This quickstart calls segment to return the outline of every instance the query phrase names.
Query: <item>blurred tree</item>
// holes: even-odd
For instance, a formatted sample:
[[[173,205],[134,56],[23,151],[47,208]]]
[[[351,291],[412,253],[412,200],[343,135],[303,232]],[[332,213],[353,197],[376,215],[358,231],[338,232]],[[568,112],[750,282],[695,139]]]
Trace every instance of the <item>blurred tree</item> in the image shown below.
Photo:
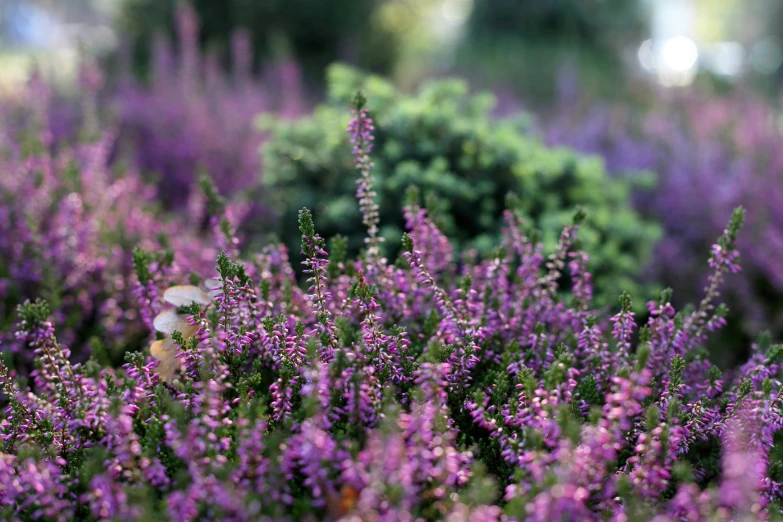
[[[506,83],[525,94],[545,99],[549,97],[565,63],[580,75],[582,85],[598,91],[617,91],[616,79],[622,68],[621,51],[630,44],[638,45],[644,38],[647,21],[645,3],[637,0],[553,0],[546,2],[511,0],[475,0],[466,37],[458,53],[457,69],[486,84]]]
[[[595,47],[609,50],[618,39],[626,39],[636,37],[645,27],[641,2],[633,0],[555,0],[544,2],[509,0],[475,0],[473,14],[470,20],[470,28],[472,36],[514,35],[521,39],[543,39],[555,40],[566,39]]]
[[[231,36],[240,27],[248,29],[252,35],[254,56],[257,62],[287,54],[299,62],[307,78],[318,81],[322,79],[325,66],[336,59],[346,60],[376,71],[388,71],[395,57],[395,42],[381,26],[374,22],[373,15],[381,0],[190,0],[201,22],[200,41],[202,45],[218,52],[228,64]],[[128,0],[120,15],[119,26],[121,31],[134,47],[134,62],[139,72],[144,72],[149,61],[151,42],[154,34],[164,30],[173,36],[176,5],[181,0]]]
[[[779,96],[780,86],[783,82],[783,3],[779,0],[758,0],[764,9],[763,16],[758,17],[765,23],[760,36],[751,49],[751,64],[756,72],[760,73],[756,79],[756,84],[773,97]]]

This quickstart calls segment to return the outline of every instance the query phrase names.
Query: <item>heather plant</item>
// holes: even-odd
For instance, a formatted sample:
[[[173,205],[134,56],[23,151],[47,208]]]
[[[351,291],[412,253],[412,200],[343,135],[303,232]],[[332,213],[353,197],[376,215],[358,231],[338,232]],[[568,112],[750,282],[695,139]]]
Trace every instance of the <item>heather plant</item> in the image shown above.
[[[34,358],[23,342],[13,336],[16,307],[28,299],[42,297],[49,303],[58,338],[72,350],[74,361],[85,362],[94,347],[101,363],[120,364],[127,349],[137,349],[150,333],[136,296],[155,291],[153,285],[187,276],[191,271],[202,272],[210,266],[221,247],[214,234],[224,237],[217,226],[209,225],[208,198],[198,192],[191,197],[180,221],[172,221],[161,216],[153,187],[145,183],[138,173],[110,159],[116,133],[111,129],[100,129],[89,118],[90,111],[86,107],[79,119],[82,123],[79,140],[69,143],[70,132],[58,135],[46,117],[52,113],[49,103],[53,94],[46,83],[35,77],[28,90],[30,98],[19,102],[12,112],[17,116],[0,130],[0,166],[4,175],[0,176],[0,339],[4,355],[16,361],[17,370],[22,370]],[[144,289],[133,287],[134,250],[137,246],[155,253],[145,258],[150,271],[140,282]],[[243,208],[228,208],[229,215],[241,217]]]
[[[695,92],[683,95],[658,93],[649,109],[641,111],[629,107],[587,102],[577,96],[564,99],[556,114],[544,121],[543,130],[549,143],[566,144],[582,151],[602,154],[610,172],[655,171],[659,177],[659,187],[637,199],[635,207],[660,221],[666,231],[665,238],[657,247],[648,274],[666,284],[680,288],[682,301],[695,299],[707,276],[700,262],[700,256],[720,227],[723,217],[733,206],[742,205],[748,209],[746,230],[739,241],[745,260],[743,274],[733,279],[726,289],[726,301],[742,312],[733,323],[734,331],[752,336],[767,328],[779,335],[783,330],[783,310],[780,297],[783,293],[783,274],[777,261],[783,253],[783,196],[780,191],[783,142],[777,120],[767,104],[747,94],[735,93],[724,97],[708,96]]]
[[[158,190],[157,198],[168,208],[181,209],[187,205],[189,192],[198,189],[199,172],[207,172],[224,195],[233,196],[259,185],[261,167],[258,151],[264,137],[253,129],[253,117],[260,112],[274,112],[285,118],[295,116],[304,111],[305,99],[297,65],[290,61],[279,61],[263,74],[254,75],[252,47],[249,33],[238,29],[231,36],[232,74],[228,76],[215,53],[202,53],[199,48],[199,22],[195,13],[186,3],[181,3],[176,12],[177,29],[176,54],[169,40],[160,34],[154,41],[152,65],[148,83],[135,79],[127,70],[109,96],[120,128],[120,138],[128,147],[135,166],[145,175],[154,176]],[[252,217],[261,224],[270,217],[264,206],[257,204],[252,208]]]
[[[137,250],[134,258],[142,302],[158,335],[149,352],[129,353],[122,369],[70,361],[67,347],[56,339],[46,303],[25,301],[18,309],[17,338],[36,354],[36,371],[27,385],[15,382],[7,365],[0,363],[0,386],[9,405],[0,424],[0,509],[7,520],[448,520],[452,521],[649,520],[665,521],[766,520],[780,516],[781,346],[760,338],[748,363],[724,375],[705,358],[704,343],[724,326],[725,309],[716,301],[724,279],[739,271],[737,243],[745,212],[739,207],[709,254],[711,278],[697,306],[676,311],[668,290],[646,304],[650,317],[638,332],[631,296],[624,293],[614,316],[595,306],[588,256],[578,239],[586,216],[580,210],[562,230],[555,251],[547,257],[540,241],[525,234],[520,210],[507,209],[500,247],[480,258],[470,256],[458,264],[446,256],[452,246],[427,213],[413,202],[405,209],[411,223],[401,242],[402,257],[396,263],[379,252],[379,219],[372,158],[373,127],[358,95],[350,127],[358,179],[357,204],[366,233],[365,246],[354,260],[347,258],[344,239],[326,244],[309,209],[299,211],[300,261],[308,278],[306,290],[298,287],[285,245],[270,246],[244,262],[238,258],[232,225],[213,215],[224,237],[214,271],[186,282],[155,279],[149,251]],[[220,199],[211,197],[212,208],[221,209]],[[567,278],[571,295],[560,292]]]
[[[76,94],[53,87],[35,70],[23,96],[0,102],[3,123],[0,132],[0,159],[5,173],[0,178],[0,335],[5,355],[29,362],[32,358],[13,337],[15,306],[38,295],[49,301],[60,340],[71,348],[77,361],[83,362],[95,348],[116,366],[127,350],[136,350],[152,329],[151,317],[140,323],[139,314],[151,313],[139,308],[134,294],[132,253],[137,245],[150,252],[151,277],[158,283],[204,270],[212,264],[225,236],[214,216],[227,214],[231,227],[240,227],[252,237],[261,236],[269,216],[260,200],[244,203],[236,196],[228,207],[217,195],[217,191],[234,196],[259,183],[258,147],[263,137],[251,129],[255,113],[271,107],[266,96],[281,92],[280,114],[290,117],[302,109],[297,70],[294,64],[277,64],[274,78],[281,80],[277,89],[261,89],[272,82],[252,75],[247,35],[238,31],[233,42],[236,66],[229,79],[211,56],[202,56],[197,45],[197,20],[184,4],[179,13],[180,38],[177,56],[161,38],[156,54],[157,72],[148,86],[125,75],[117,83],[104,81],[102,67],[88,59],[80,67]],[[214,184],[199,184],[204,172],[211,172]]]
[[[70,100],[58,89],[54,89],[41,70],[33,66],[24,89],[17,93],[4,94],[0,102],[0,117],[2,117],[2,150],[6,152],[26,145],[23,141],[34,129],[41,146],[52,148],[63,142],[71,141],[78,136],[80,127],[85,128],[80,122],[81,108]],[[98,92],[89,84],[83,86],[83,101],[85,106],[95,107],[95,96]],[[88,65],[86,60],[82,68],[87,69]]]
[[[352,161],[344,129],[347,121],[345,104],[360,85],[370,98],[367,108],[374,121],[373,169],[379,226],[375,234],[387,241],[379,248],[392,259],[398,253],[397,238],[416,219],[412,212],[398,213],[414,184],[419,188],[408,209],[422,205],[455,247],[457,256],[474,248],[483,255],[495,247],[509,193],[515,194],[513,210],[524,212],[529,227],[539,229],[546,253],[554,252],[560,231],[578,205],[587,211],[580,239],[593,254],[589,262],[600,306],[613,303],[620,291],[650,292],[637,285],[637,277],[659,235],[656,225],[641,218],[628,203],[633,186],[624,179],[608,177],[599,158],[580,156],[570,150],[547,148],[527,131],[524,117],[496,121],[490,114],[494,102],[488,94],[469,95],[465,84],[458,80],[441,80],[427,83],[414,95],[399,94],[386,80],[338,64],[329,70],[329,101],[310,116],[293,121],[263,121],[272,136],[264,145],[265,184],[280,217],[278,229],[289,247],[294,249],[292,224],[300,207],[312,208],[321,229],[328,236],[340,234],[347,239],[348,253],[355,254],[363,245],[364,223],[351,197],[356,182],[349,174]]]

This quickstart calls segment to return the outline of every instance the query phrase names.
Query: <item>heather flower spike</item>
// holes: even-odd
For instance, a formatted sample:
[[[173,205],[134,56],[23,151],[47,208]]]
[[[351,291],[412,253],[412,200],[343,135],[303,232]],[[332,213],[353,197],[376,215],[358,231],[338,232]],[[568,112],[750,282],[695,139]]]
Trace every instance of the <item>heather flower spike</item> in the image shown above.
[[[377,195],[373,187],[375,180],[371,172],[374,165],[369,155],[373,148],[374,132],[373,122],[365,107],[367,100],[365,96],[360,90],[353,95],[353,109],[350,113],[354,116],[349,123],[347,131],[350,136],[350,142],[354,145],[353,152],[355,164],[360,173],[360,177],[357,181],[358,187],[356,195],[363,218],[363,224],[367,227],[368,235],[366,239],[368,257],[372,259],[376,258],[380,255],[379,246],[384,238],[378,237],[379,209],[376,199]]]

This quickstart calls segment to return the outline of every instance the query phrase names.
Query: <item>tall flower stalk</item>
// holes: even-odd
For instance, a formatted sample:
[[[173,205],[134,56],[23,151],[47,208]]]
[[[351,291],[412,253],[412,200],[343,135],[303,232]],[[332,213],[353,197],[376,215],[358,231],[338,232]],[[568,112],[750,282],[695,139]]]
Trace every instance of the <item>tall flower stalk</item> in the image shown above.
[[[380,244],[384,239],[378,236],[379,209],[376,199],[377,195],[373,187],[375,179],[372,173],[373,163],[370,156],[373,146],[374,137],[373,133],[374,129],[373,122],[365,108],[367,100],[362,91],[357,91],[353,98],[352,118],[348,125],[347,131],[350,137],[350,142],[353,146],[354,164],[360,175],[357,181],[358,188],[356,194],[362,215],[362,222],[367,228],[367,235],[366,241],[368,258],[376,260],[380,254]]]

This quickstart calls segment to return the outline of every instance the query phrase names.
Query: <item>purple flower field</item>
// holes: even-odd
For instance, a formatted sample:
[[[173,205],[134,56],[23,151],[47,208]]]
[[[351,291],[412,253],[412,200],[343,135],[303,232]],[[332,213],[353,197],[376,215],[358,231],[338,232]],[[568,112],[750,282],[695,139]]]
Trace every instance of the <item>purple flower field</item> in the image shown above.
[[[377,129],[364,92],[354,93],[340,142],[353,157],[355,192],[344,195],[362,219],[364,249],[351,258],[347,238],[319,236],[319,207],[298,209],[300,250],[288,251],[289,238],[272,239],[278,219],[265,199],[260,147],[265,138],[253,122],[263,112],[291,120],[310,111],[294,62],[280,62],[260,76],[252,74],[249,36],[239,31],[233,40],[235,72],[231,79],[198,45],[195,14],[180,10],[177,53],[160,39],[148,84],[123,73],[104,82],[102,65],[83,64],[79,96],[69,99],[36,74],[18,99],[0,101],[0,493],[0,521],[531,521],[694,522],[783,520],[783,343],[783,312],[781,138],[764,105],[751,96],[662,98],[646,110],[632,113],[613,106],[574,102],[540,121],[547,142],[601,155],[611,173],[648,170],[658,174],[657,187],[634,196],[634,208],[660,222],[665,233],[643,274],[670,287],[653,296],[618,294],[612,307],[599,306],[583,235],[587,213],[574,207],[552,250],[541,235],[510,197],[494,250],[460,250],[442,231],[432,205],[399,202],[399,215],[405,224],[397,257],[386,257],[379,197],[384,181],[373,164]]]
[[[728,282],[726,298],[741,314],[735,315],[736,329],[752,335],[768,329],[780,334],[783,329],[783,310],[780,297],[783,292],[783,271],[778,260],[783,254],[783,177],[781,173],[783,141],[778,121],[766,103],[748,93],[739,92],[724,96],[709,96],[695,92],[676,94],[662,92],[655,95],[653,106],[645,110],[634,110],[620,104],[592,103],[586,99],[564,98],[553,116],[545,119],[542,130],[549,143],[571,146],[580,151],[601,155],[611,172],[648,171],[657,175],[657,189],[638,198],[637,207],[656,218],[664,226],[665,234],[648,269],[652,277],[676,289],[681,299],[693,300],[702,289],[707,275],[701,264],[702,253],[709,243],[709,237],[720,229],[727,213],[738,204],[747,208],[747,228],[738,243],[744,257],[744,273]]]

